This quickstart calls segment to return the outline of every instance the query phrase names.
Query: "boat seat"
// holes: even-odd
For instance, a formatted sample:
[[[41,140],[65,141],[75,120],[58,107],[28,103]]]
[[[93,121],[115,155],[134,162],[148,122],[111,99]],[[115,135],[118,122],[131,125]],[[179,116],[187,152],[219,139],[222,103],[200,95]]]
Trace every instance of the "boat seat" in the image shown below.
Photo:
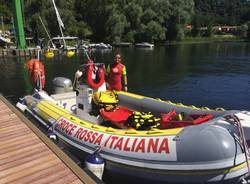
[[[125,123],[128,118],[133,112],[133,111],[124,107],[120,106],[118,106],[115,110],[110,112],[105,110],[104,108],[100,110],[100,114],[103,119],[107,121],[109,121],[113,124],[122,129],[128,129],[128,128],[125,124]]]

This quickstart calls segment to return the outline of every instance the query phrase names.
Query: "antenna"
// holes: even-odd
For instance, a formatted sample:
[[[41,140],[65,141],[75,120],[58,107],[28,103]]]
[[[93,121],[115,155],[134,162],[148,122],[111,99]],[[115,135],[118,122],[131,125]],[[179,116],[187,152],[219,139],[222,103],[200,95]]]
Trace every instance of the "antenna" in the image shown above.
[[[51,38],[42,20],[39,14],[39,19],[48,37],[50,41],[51,39]],[[55,47],[54,43],[51,41],[53,47]]]
[[[66,44],[63,33],[62,28],[63,27],[64,29],[64,25],[61,18],[55,3],[54,0],[52,0],[53,5],[56,13],[57,19],[59,26],[59,27],[62,37],[64,45],[65,49],[66,48]]]

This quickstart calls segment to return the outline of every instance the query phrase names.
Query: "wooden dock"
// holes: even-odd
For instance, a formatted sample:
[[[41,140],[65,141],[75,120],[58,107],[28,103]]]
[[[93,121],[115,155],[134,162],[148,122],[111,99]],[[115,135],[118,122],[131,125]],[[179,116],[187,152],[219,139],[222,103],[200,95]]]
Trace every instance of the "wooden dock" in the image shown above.
[[[29,48],[27,49],[0,49],[0,57],[2,58],[17,57],[34,57],[35,54],[37,54],[37,48]]]
[[[0,47],[0,59],[15,58],[32,58],[36,56],[38,52],[38,48],[34,48],[20,49],[1,49]],[[61,56],[66,55],[66,51],[61,49],[53,49],[54,57],[56,59],[60,59]],[[75,54],[77,55],[80,52],[84,53],[83,52],[83,50],[77,49],[79,50],[75,50]],[[44,56],[44,54],[45,50],[43,49],[41,50],[39,50],[41,55],[39,56]]]
[[[45,183],[62,184],[72,183],[70,184],[83,183],[90,184],[99,183],[85,172],[72,160],[55,144],[49,139],[33,124],[20,112],[14,107],[0,94],[0,183],[14,183],[18,184],[33,183]]]

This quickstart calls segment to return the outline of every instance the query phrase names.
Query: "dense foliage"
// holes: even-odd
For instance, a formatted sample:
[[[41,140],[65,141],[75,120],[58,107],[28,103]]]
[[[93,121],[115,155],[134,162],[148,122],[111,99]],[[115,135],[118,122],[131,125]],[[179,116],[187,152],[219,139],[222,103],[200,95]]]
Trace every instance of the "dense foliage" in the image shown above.
[[[212,35],[212,26],[217,25],[242,25],[242,31],[245,30],[245,35],[249,35],[247,31],[247,26],[250,19],[250,2],[247,0],[160,0],[55,0],[58,9],[65,26],[64,35],[78,36],[83,39],[89,39],[93,41],[118,42],[120,41],[139,42],[144,41],[161,43],[169,40],[181,40],[188,35],[197,36],[201,27],[207,27],[206,37]],[[22,0],[25,26],[32,30],[35,39],[41,37],[48,38],[39,18],[39,15],[52,37],[60,34],[56,14],[51,0]],[[6,17],[5,22],[11,19],[11,5],[10,1],[0,0],[0,15]],[[187,24],[192,24],[193,28],[191,32],[186,29]]]
[[[193,11],[193,0],[116,0],[75,0],[75,11],[80,20],[85,20],[90,27],[93,34],[92,39],[95,40],[112,41],[116,42],[123,41],[137,42],[141,41],[156,42],[161,42],[170,39],[174,40],[183,38],[183,28],[186,23],[190,22]]]
[[[196,12],[195,14],[196,16],[201,18],[201,22],[202,22],[209,19],[210,20],[217,24],[234,25],[238,25],[250,20],[250,1],[248,0],[199,0],[195,0],[195,8]]]
[[[11,22],[11,18],[12,14],[11,9],[11,5],[10,1],[2,0],[0,0],[0,17],[1,15],[4,19],[4,21],[6,24],[10,24]]]

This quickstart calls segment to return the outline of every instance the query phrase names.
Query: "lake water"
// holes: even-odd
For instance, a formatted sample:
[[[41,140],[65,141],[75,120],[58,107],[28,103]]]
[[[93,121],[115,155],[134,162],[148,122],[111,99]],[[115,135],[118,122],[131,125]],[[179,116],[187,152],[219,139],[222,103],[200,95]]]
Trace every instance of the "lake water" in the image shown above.
[[[227,109],[246,109],[250,110],[250,98],[249,94],[250,90],[250,43],[238,42],[240,43],[221,43],[199,44],[173,45],[157,47],[152,50],[129,48],[114,49],[112,52],[93,52],[89,55],[97,62],[102,62],[106,64],[112,62],[113,58],[115,52],[120,52],[123,58],[123,62],[127,67],[129,91],[147,96],[160,98],[164,100],[170,100],[174,102],[180,102],[187,105],[206,106],[213,108],[220,107]],[[14,58],[8,59],[0,59],[0,92],[14,103],[16,102],[19,97],[31,92],[32,88],[29,83],[24,65],[27,58],[18,59]],[[51,60],[42,59],[45,65],[46,79],[46,90],[51,93],[52,83],[52,79],[57,76],[62,76],[67,77],[73,80],[74,74],[79,65],[86,62],[86,56],[81,52],[78,57],[68,58],[65,56],[57,57]]]

